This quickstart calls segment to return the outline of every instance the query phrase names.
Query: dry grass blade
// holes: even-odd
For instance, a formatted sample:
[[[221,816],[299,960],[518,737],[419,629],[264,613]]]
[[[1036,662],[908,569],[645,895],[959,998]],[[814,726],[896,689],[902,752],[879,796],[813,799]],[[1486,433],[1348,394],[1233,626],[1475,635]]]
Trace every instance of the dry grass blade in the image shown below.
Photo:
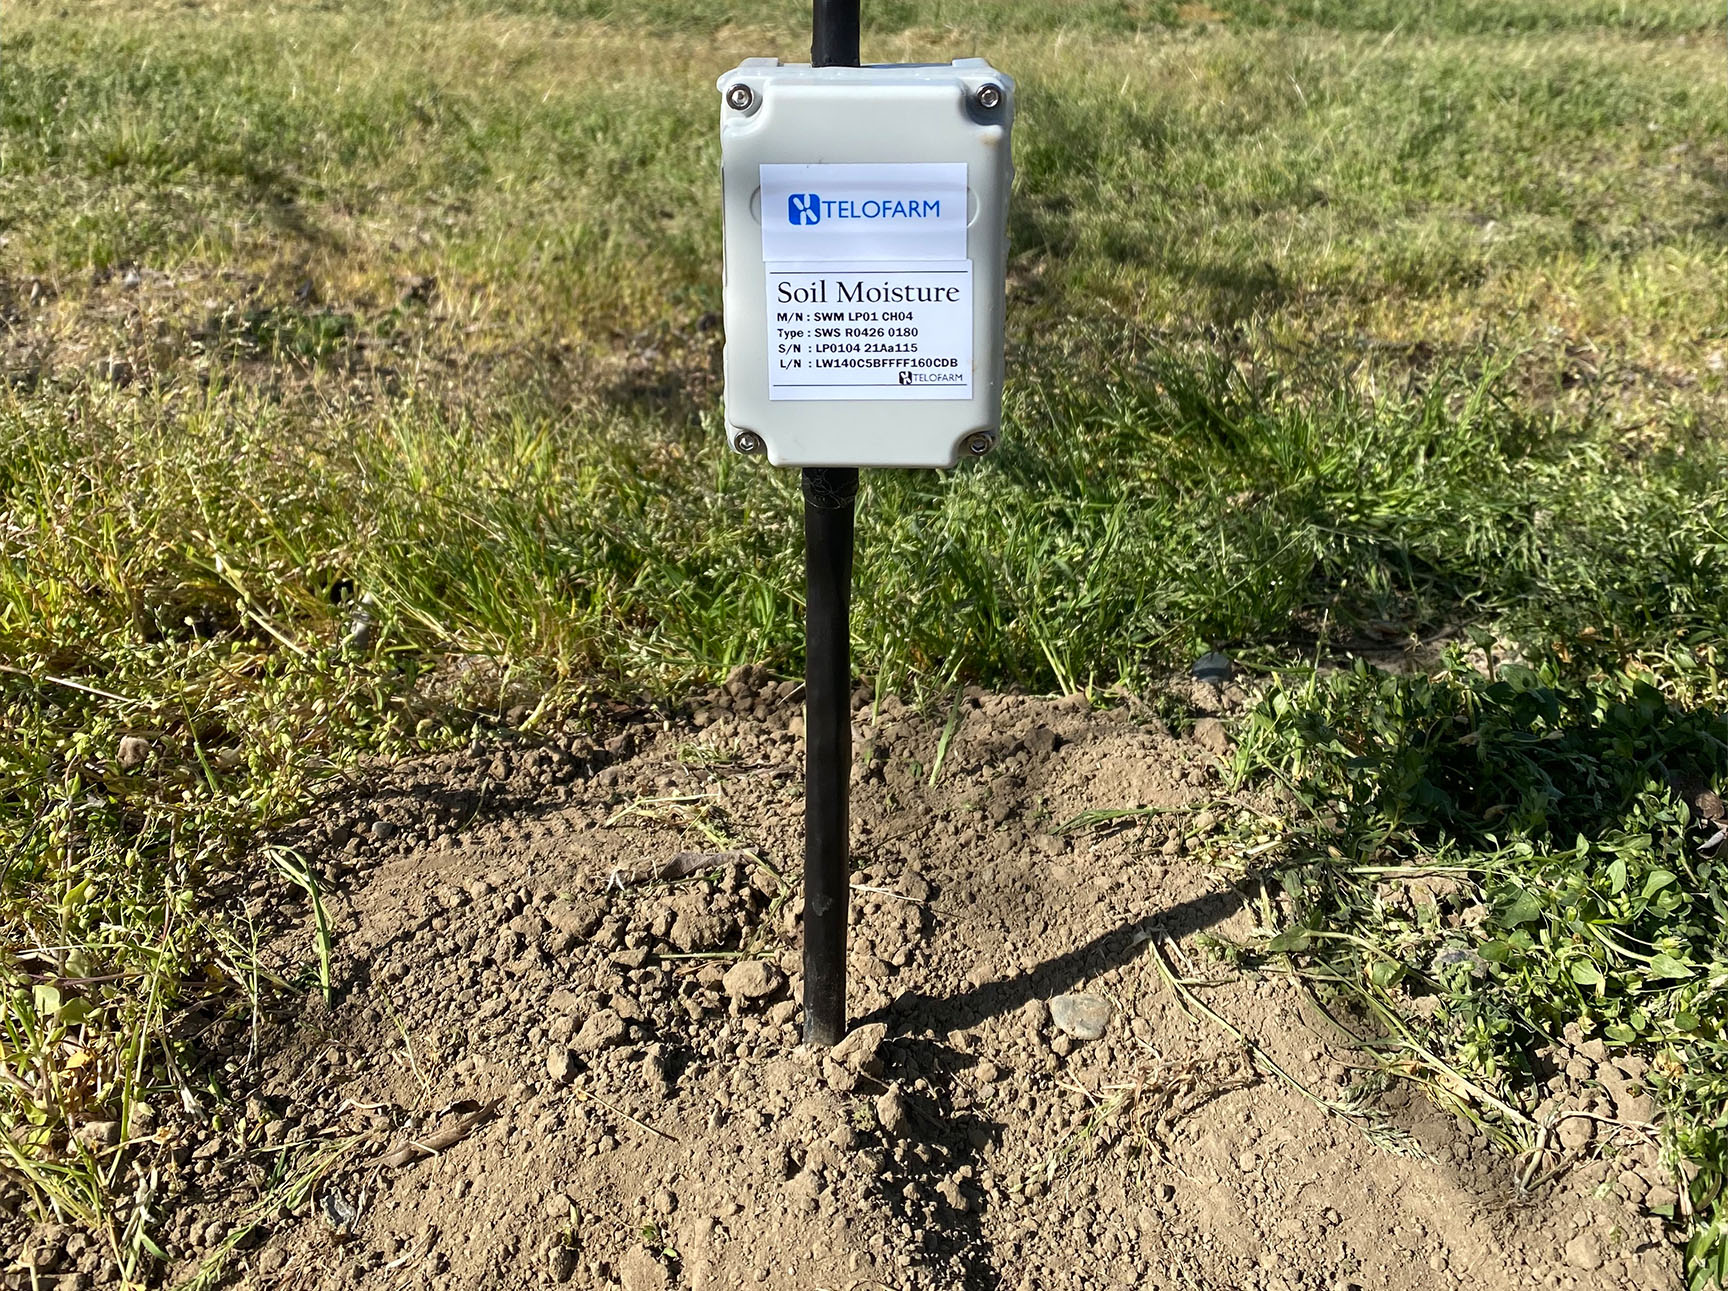
[[[1053,827],[1050,832],[1058,836],[1103,829],[1163,815],[1193,813],[1197,807],[1185,805],[1180,807],[1149,806],[1130,808],[1106,808],[1083,811]]]
[[[592,1102],[654,1136],[666,1141],[675,1143],[679,1141],[676,1137],[651,1125],[604,1098],[585,1089],[578,1088],[574,1091],[579,1100]]]
[[[1048,1155],[1042,1168],[1047,1181],[1053,1180],[1062,1163],[1089,1151],[1099,1156],[1123,1141],[1137,1144],[1155,1160],[1161,1153],[1160,1143],[1173,1125],[1222,1094],[1253,1085],[1256,1078],[1236,1053],[1179,1061],[1148,1054],[1141,1058],[1131,1079],[1113,1081],[1095,1091],[1078,1084],[1063,1083],[1062,1087],[1083,1096],[1094,1110],[1062,1145]]]
[[[1155,966],[1185,1011],[1204,1017],[1226,1033],[1249,1053],[1256,1065],[1277,1078],[1321,1110],[1340,1116],[1356,1126],[1376,1145],[1401,1155],[1420,1156],[1425,1154],[1413,1137],[1391,1125],[1365,1107],[1350,1101],[1323,1098],[1288,1071],[1261,1046],[1199,998],[1184,980],[1175,973],[1159,943],[1160,933],[1153,933],[1148,942]]]
[[[753,852],[739,850],[701,852],[687,851],[677,853],[664,861],[652,862],[633,872],[615,871],[613,877],[616,884],[638,884],[659,881],[677,881],[705,871],[730,865],[754,865],[759,860]]]
[[[350,1159],[367,1141],[366,1135],[349,1135],[324,1142],[299,1171],[270,1189],[240,1215],[219,1247],[205,1258],[193,1272],[172,1287],[171,1291],[210,1291],[221,1284],[228,1259],[258,1226],[283,1211],[297,1211],[307,1203],[319,1182]]]
[[[450,1115],[432,1132],[410,1139],[380,1156],[379,1164],[388,1168],[398,1168],[429,1156],[437,1155],[470,1137],[478,1128],[496,1118],[501,1104],[498,1099],[487,1103],[465,1108]]]

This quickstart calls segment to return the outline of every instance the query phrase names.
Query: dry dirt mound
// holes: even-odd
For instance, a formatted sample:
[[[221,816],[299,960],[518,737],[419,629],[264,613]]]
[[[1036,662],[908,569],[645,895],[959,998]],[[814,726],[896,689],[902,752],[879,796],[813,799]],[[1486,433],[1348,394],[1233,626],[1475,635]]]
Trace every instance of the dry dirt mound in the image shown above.
[[[1205,950],[1207,936],[1245,936],[1256,924],[1248,891],[1223,879],[1206,838],[1222,791],[1211,751],[1146,719],[1071,702],[974,695],[949,718],[859,707],[852,973],[855,1039],[828,1058],[799,1051],[796,873],[802,837],[798,690],[746,674],[692,716],[635,723],[603,745],[481,750],[387,770],[330,805],[294,843],[328,878],[336,1003],[263,1028],[260,1084],[239,1132],[255,1147],[243,1162],[187,1143],[188,1223],[170,1236],[183,1275],[228,1244],[227,1282],[261,1288],[922,1288],[1262,1288],[1273,1291],[1534,1287],[1661,1288],[1677,1283],[1673,1246],[1605,1184],[1627,1159],[1518,1198],[1505,1162],[1485,1141],[1420,1101],[1393,1111],[1397,1127],[1331,1113],[1266,1072],[1223,1026],[1184,1007],[1168,972],[1322,1099],[1339,1099],[1352,1074],[1286,981],[1235,973]],[[1109,1003],[1101,1038],[1076,1039],[1053,1021],[1050,1001],[1078,991]],[[1120,828],[1060,829],[1082,812],[1129,807],[1156,809]],[[1061,1020],[1085,1033],[1085,1004],[1062,1003]],[[309,918],[285,953],[304,960]]]

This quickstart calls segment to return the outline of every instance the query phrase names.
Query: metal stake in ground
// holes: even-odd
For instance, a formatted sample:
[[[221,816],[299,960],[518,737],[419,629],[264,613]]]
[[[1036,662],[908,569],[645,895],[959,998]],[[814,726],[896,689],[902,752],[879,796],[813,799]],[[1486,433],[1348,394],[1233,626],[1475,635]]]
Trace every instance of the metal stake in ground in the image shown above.
[[[856,468],[826,467],[804,469],[807,603],[806,614],[806,827],[803,932],[805,1041],[824,1048],[838,1043],[846,1032],[846,962],[849,909],[849,794],[851,763],[849,610],[854,546],[854,516],[859,474]],[[859,0],[814,0],[812,16],[812,61],[815,66],[859,66],[860,56]]]
[[[807,599],[806,618],[806,824],[803,935],[805,1042],[828,1047],[840,1041],[846,1030],[846,961],[849,906],[849,791],[851,764],[849,609],[854,546],[854,510],[860,472],[854,468],[806,468],[802,477],[805,506]]]

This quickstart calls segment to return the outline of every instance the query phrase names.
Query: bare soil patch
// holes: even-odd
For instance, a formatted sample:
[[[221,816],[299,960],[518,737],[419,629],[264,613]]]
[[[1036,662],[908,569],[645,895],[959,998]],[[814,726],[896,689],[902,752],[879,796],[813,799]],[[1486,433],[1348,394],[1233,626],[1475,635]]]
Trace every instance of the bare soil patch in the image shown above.
[[[1253,931],[1258,885],[1227,879],[1209,832],[1222,811],[1215,722],[1177,739],[1154,718],[1066,701],[975,694],[949,715],[858,707],[852,977],[855,1038],[830,1057],[799,1050],[797,937],[802,753],[798,688],[746,671],[692,715],[632,719],[607,741],[480,749],[386,769],[336,795],[288,844],[325,877],[335,1000],[262,1022],[255,1058],[234,1065],[256,1087],[240,1126],[176,1120],[172,1137],[181,1221],[167,1236],[181,1278],[227,1249],[221,1282],[255,1288],[971,1288],[1264,1288],[1271,1291],[1534,1287],[1660,1288],[1678,1285],[1676,1250],[1630,1194],[1657,1181],[1654,1149],[1601,1126],[1555,1181],[1521,1195],[1504,1156],[1448,1114],[1394,1091],[1371,1116],[1326,1111],[1358,1074],[1291,982],[1234,971],[1207,944]],[[1109,1002],[1102,1036],[1079,1040],[1054,1024],[1050,1001],[1074,992]],[[1160,963],[1315,1095],[1306,1098],[1176,993]],[[1118,828],[1060,829],[1082,812],[1155,808]],[[275,954],[304,963],[311,909]]]

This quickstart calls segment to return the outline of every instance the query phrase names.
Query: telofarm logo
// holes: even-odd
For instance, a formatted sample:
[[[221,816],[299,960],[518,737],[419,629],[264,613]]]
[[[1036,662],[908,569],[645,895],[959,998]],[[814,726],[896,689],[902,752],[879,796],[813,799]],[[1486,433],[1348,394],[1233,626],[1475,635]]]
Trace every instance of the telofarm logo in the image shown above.
[[[901,198],[825,199],[814,193],[793,193],[788,195],[788,223],[793,226],[813,226],[826,219],[833,221],[880,221],[941,219],[942,199]]]

